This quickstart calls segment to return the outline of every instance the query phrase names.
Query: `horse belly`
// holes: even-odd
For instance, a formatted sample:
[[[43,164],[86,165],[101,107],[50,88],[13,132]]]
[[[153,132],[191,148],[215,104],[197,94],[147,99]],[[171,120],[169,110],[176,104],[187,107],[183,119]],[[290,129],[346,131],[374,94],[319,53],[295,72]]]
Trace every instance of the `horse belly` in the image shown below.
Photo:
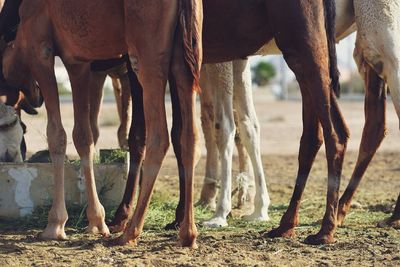
[[[53,10],[52,17],[56,38],[62,53],[72,57],[88,60],[110,58],[127,51],[124,35],[124,16],[123,3],[121,0],[111,1],[104,0],[98,1],[64,0],[54,0],[49,2]]]
[[[222,0],[218,1],[212,0],[203,0],[204,14],[203,41],[204,61],[208,63],[227,61],[235,59],[244,58],[257,52],[263,46],[273,39],[272,29],[269,25],[267,17],[267,10],[265,6],[265,1],[255,0]]]

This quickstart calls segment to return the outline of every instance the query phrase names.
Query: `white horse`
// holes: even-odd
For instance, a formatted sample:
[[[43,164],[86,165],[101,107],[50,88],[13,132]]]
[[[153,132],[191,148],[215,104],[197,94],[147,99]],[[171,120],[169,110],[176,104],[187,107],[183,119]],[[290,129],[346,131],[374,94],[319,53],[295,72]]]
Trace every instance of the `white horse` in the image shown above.
[[[244,219],[262,221],[268,220],[268,208],[270,201],[267,189],[262,163],[260,149],[260,128],[254,108],[252,96],[250,66],[246,59],[225,63],[204,65],[201,77],[202,86],[201,104],[202,124],[207,150],[206,175],[202,192],[205,201],[199,204],[215,205],[216,190],[218,167],[218,162],[221,161],[221,193],[216,212],[211,220],[204,222],[207,227],[227,226],[226,217],[230,211],[222,207],[231,206],[232,157],[235,135],[235,121],[233,109],[236,110],[240,138],[250,157],[253,166],[256,191],[253,213],[244,217]],[[242,165],[241,172],[249,173],[246,169],[247,154],[241,152],[240,154]],[[246,189],[239,198],[239,203],[242,203],[247,194]],[[222,201],[229,205],[221,205]],[[243,173],[240,177],[247,177]]]
[[[343,224],[344,219],[349,210],[352,199],[369,163],[377,150],[386,133],[385,117],[386,87],[389,87],[393,103],[398,117],[400,118],[400,2],[395,0],[354,0],[354,5],[355,19],[358,30],[354,55],[359,71],[365,81],[366,85],[365,113],[366,121],[361,142],[357,163],[348,186],[345,191],[339,202],[338,220],[338,224]],[[379,223],[379,226],[387,226],[400,227],[400,196],[399,196],[395,210],[392,216],[386,220]]]

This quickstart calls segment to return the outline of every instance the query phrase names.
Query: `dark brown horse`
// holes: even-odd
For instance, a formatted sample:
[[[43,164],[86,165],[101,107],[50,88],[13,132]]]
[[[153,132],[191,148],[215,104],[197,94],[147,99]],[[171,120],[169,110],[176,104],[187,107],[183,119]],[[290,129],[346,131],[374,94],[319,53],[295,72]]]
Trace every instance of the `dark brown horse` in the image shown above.
[[[334,42],[334,1],[310,0],[291,1],[287,0],[228,0],[215,1],[203,0],[204,10],[204,62],[208,63],[225,61],[245,57],[254,53],[263,45],[275,39],[287,62],[299,81],[303,98],[303,134],[300,145],[299,168],[295,191],[290,207],[282,219],[280,227],[270,233],[269,236],[292,236],[298,221],[298,210],[302,193],[316,154],[325,139],[329,180],[328,187],[327,206],[320,233],[307,237],[307,242],[316,244],[333,242],[333,236],[336,226],[336,220],[339,186],[343,160],[348,137],[348,131],[337,105],[334,93],[339,91]],[[181,99],[176,92],[180,90],[174,79],[170,79],[173,108],[174,124],[172,130],[172,141],[178,162],[180,181],[180,202],[177,209],[175,225],[182,221],[184,208],[185,188],[192,185],[185,184],[186,171],[183,167],[188,160],[193,161],[193,154],[188,154],[189,144],[181,142],[180,137],[190,130],[180,123],[185,120],[186,112]],[[138,181],[140,162],[143,160],[145,148],[145,133],[137,126],[135,132],[131,132],[130,142],[136,143],[131,147],[131,154],[139,163],[132,164],[124,197],[112,224],[117,231],[125,228],[133,203]],[[133,125],[139,125],[143,119],[139,107],[133,119]],[[131,226],[128,231],[135,231]]]
[[[64,197],[64,179],[63,162],[66,145],[66,136],[61,121],[57,85],[54,73],[54,56],[59,55],[66,66],[72,84],[75,122],[73,133],[74,142],[82,161],[88,195],[88,205],[87,214],[89,222],[88,231],[108,235],[108,229],[104,222],[104,210],[97,197],[92,166],[93,150],[93,138],[89,114],[94,106],[90,104],[90,93],[97,91],[103,80],[90,71],[89,61],[116,57],[127,52],[136,65],[140,82],[143,86],[143,100],[144,122],[147,140],[146,159],[143,165],[143,181],[138,203],[130,225],[120,239],[119,243],[126,243],[137,239],[143,227],[144,217],[157,175],[169,144],[164,105],[164,93],[168,74],[176,80],[182,109],[186,111],[182,122],[186,133],[181,136],[181,143],[187,144],[187,156],[184,166],[187,188],[184,219],[181,226],[180,237],[183,246],[195,246],[197,231],[194,223],[192,187],[194,159],[189,156],[194,154],[196,129],[193,123],[195,114],[193,108],[195,91],[197,91],[202,51],[201,33],[202,23],[202,2],[197,0],[119,0],[115,1],[95,0],[86,1],[74,0],[35,0],[22,2],[20,9],[21,20],[15,41],[4,51],[3,72],[8,83],[18,88],[24,88],[26,92],[34,80],[39,84],[46,106],[48,117],[48,136],[49,148],[54,168],[55,185],[52,208],[49,213],[48,225],[40,237],[55,239],[65,238],[64,226],[67,219]],[[108,23],[103,23],[106,16]]]

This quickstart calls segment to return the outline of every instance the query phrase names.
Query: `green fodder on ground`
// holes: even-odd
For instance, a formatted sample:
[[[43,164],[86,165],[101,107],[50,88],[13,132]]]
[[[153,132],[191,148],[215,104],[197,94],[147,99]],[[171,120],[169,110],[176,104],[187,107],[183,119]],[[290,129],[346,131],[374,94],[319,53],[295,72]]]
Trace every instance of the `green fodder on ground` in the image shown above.
[[[229,227],[218,229],[207,229],[200,226],[201,222],[213,215],[209,210],[196,208],[196,220],[199,225],[198,249],[194,250],[179,247],[177,231],[164,231],[164,226],[173,220],[178,197],[178,181],[176,164],[173,158],[167,159],[159,176],[147,216],[144,231],[136,247],[110,247],[108,240],[97,236],[85,234],[84,229],[87,224],[84,206],[68,206],[69,218],[67,225],[68,241],[39,241],[34,237],[46,226],[48,207],[36,209],[33,215],[22,219],[10,221],[0,220],[0,265],[73,266],[222,266],[285,266],[289,265],[364,266],[381,265],[400,266],[400,231],[393,229],[382,229],[376,227],[377,222],[388,217],[393,210],[393,206],[400,190],[400,169],[397,169],[398,155],[389,153],[379,154],[373,161],[355,199],[357,205],[349,214],[343,227],[337,228],[337,242],[332,245],[310,246],[302,242],[308,235],[318,232],[325,207],[326,185],[326,162],[321,152],[314,166],[304,195],[300,212],[300,225],[296,229],[296,237],[289,239],[269,239],[262,236],[263,232],[277,226],[282,215],[286,209],[293,190],[297,161],[295,156],[270,156],[262,158],[272,201],[269,213],[271,220],[267,222],[251,223],[241,220],[239,216],[247,212],[234,209],[229,220]],[[350,152],[345,160],[341,190],[347,184],[353,168],[356,155]],[[197,169],[195,182],[196,200],[200,191],[204,164],[203,159]],[[107,207],[107,222],[111,219],[116,207]],[[119,235],[114,233],[111,238]]]

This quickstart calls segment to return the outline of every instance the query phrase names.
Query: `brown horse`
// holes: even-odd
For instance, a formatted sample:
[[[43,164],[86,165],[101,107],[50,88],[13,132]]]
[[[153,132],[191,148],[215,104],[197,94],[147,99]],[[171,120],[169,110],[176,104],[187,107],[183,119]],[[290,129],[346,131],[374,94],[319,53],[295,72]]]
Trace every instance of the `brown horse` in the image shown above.
[[[143,164],[143,181],[138,203],[130,225],[119,241],[123,243],[136,240],[143,228],[144,218],[153,189],[154,183],[169,144],[168,138],[164,104],[164,95],[166,82],[169,74],[176,80],[182,109],[186,111],[182,122],[187,134],[181,135],[181,143],[187,144],[186,155],[193,155],[196,144],[196,130],[194,126],[194,96],[198,86],[202,49],[201,35],[202,21],[202,2],[197,0],[119,0],[115,1],[97,0],[84,1],[76,0],[36,0],[23,2],[19,10],[21,19],[15,41],[4,51],[3,70],[7,83],[27,90],[32,81],[38,81],[45,102],[48,116],[48,125],[47,129],[49,148],[54,168],[54,177],[55,185],[52,208],[49,213],[48,225],[40,237],[48,239],[61,239],[66,237],[64,228],[67,217],[64,198],[64,179],[63,162],[66,145],[66,135],[61,122],[57,85],[54,73],[54,58],[57,54],[63,61],[69,74],[72,85],[75,123],[73,133],[73,139],[82,163],[88,195],[88,205],[87,214],[89,222],[88,231],[108,235],[109,231],[104,222],[104,209],[101,205],[97,196],[94,180],[92,161],[93,155],[93,139],[89,114],[92,107],[90,103],[90,92],[97,91],[103,80],[90,71],[90,60],[113,58],[128,52],[132,61],[136,62],[139,80],[143,87],[143,100],[144,122],[147,141],[146,160]],[[197,231],[194,223],[192,182],[194,159],[188,156],[185,161],[184,166],[187,188],[185,208],[185,215],[180,232],[182,246],[195,246]],[[104,17],[109,18],[104,24]]]
[[[204,10],[204,63],[220,62],[245,57],[256,52],[261,46],[275,40],[290,67],[294,72],[300,84],[303,100],[303,134],[300,145],[299,166],[295,192],[288,210],[282,220],[279,228],[271,232],[268,236],[290,236],[294,234],[294,228],[298,222],[298,210],[302,193],[315,157],[324,139],[327,153],[329,183],[328,187],[327,206],[320,233],[307,237],[307,242],[315,244],[334,242],[333,236],[336,226],[336,220],[339,186],[343,160],[349,133],[338,107],[333,92],[339,90],[336,63],[336,53],[334,43],[334,1],[310,0],[291,1],[287,0],[223,0],[219,1],[203,0]],[[180,202],[177,208],[175,225],[182,221],[184,208],[185,188],[192,185],[185,184],[185,171],[183,167],[188,159],[193,160],[193,154],[188,154],[189,144],[181,142],[179,138],[189,130],[180,122],[186,118],[186,111],[183,107],[182,100],[176,92],[180,90],[174,79],[170,79],[174,124],[172,130],[172,141],[178,162],[180,181]],[[129,217],[129,211],[133,206],[138,180],[140,163],[131,164],[131,167],[125,193],[112,224],[116,231],[124,229]],[[145,148],[145,133],[136,128],[135,132],[131,132],[130,142],[136,143],[130,151],[138,163],[142,161]],[[131,123],[138,126],[143,118],[138,107]],[[128,226],[129,231],[135,230]],[[220,201],[225,201],[223,196]]]

